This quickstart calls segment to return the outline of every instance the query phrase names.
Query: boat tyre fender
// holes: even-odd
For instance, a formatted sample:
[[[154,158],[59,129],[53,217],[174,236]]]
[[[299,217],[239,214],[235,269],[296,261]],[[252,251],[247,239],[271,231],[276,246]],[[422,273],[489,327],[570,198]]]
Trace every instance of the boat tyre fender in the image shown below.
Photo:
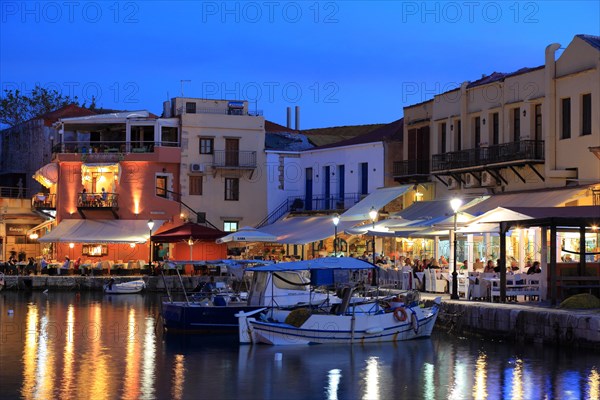
[[[394,318],[399,322],[403,322],[407,320],[408,317],[407,314],[406,310],[402,307],[398,307],[394,309],[393,314]]]
[[[416,335],[418,333],[420,326],[416,313],[411,308],[411,324]]]

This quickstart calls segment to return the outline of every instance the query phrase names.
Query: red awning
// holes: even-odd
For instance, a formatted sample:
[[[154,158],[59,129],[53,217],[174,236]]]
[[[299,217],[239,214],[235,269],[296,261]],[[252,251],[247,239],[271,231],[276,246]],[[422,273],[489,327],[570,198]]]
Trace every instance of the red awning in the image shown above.
[[[200,240],[213,241],[226,235],[227,233],[216,229],[196,224],[197,223],[187,222],[187,223],[170,229],[155,235],[152,235],[152,242],[172,243],[189,240],[190,236],[193,240]]]

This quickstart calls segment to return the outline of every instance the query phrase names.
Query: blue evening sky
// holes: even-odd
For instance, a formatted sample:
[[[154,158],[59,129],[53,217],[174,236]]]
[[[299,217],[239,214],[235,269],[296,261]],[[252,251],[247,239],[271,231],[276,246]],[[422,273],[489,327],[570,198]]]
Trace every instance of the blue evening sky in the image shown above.
[[[544,64],[544,48],[554,42],[566,47],[577,33],[600,35],[600,1],[415,1],[393,2],[333,1],[245,1],[233,2],[211,1],[1,1],[0,5],[0,81],[2,89],[30,90],[37,83],[89,101],[94,94],[100,107],[125,110],[146,109],[160,115],[163,101],[181,94],[182,86],[185,96],[250,100],[250,110],[261,109],[269,120],[285,125],[286,107],[301,106],[301,129],[334,126],[390,122],[402,117],[402,107],[429,99],[436,93],[454,88],[466,80],[475,80],[494,71],[505,72]]]

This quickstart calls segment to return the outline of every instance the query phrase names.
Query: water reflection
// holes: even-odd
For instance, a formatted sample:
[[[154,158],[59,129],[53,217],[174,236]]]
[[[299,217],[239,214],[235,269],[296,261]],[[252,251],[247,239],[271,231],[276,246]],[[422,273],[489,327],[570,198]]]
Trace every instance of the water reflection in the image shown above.
[[[363,399],[368,400],[376,400],[380,398],[379,393],[379,365],[377,357],[370,357],[367,361],[365,380],[365,385],[366,389],[364,394]]]
[[[597,354],[590,350],[563,349],[531,344],[523,345],[481,340],[477,338],[458,338],[436,332],[431,339],[407,342],[348,346],[238,346],[236,336],[156,336],[158,298],[148,295],[140,296],[110,297],[99,294],[51,293],[46,297],[40,293],[28,294],[4,292],[0,295],[0,378],[3,398],[47,399],[52,398],[172,398],[176,399],[193,398],[295,399],[318,398],[336,399],[441,398],[513,398],[517,399],[558,398],[598,399],[600,394],[600,367]],[[282,361],[275,361],[275,353],[282,353]],[[15,309],[14,315],[8,316],[7,309]]]

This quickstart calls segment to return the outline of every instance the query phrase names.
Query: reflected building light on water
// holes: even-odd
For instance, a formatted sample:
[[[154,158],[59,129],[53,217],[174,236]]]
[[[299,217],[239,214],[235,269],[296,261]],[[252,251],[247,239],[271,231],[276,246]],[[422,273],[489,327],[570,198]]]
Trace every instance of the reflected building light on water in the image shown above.
[[[37,398],[53,398],[54,396],[55,368],[55,356],[53,347],[49,340],[56,340],[57,334],[55,326],[50,326],[47,315],[43,315],[40,319],[40,323],[38,335],[39,339],[37,345],[37,361],[36,371],[37,387],[34,396]]]
[[[155,363],[156,345],[154,331],[155,322],[153,317],[148,317],[145,322],[144,339],[144,353],[142,371],[142,394],[141,398],[155,398],[154,391]]]
[[[70,304],[67,310],[67,317],[65,333],[65,345],[63,359],[64,367],[63,365],[62,379],[60,391],[60,398],[73,398],[74,396],[75,383],[73,377],[75,376],[74,365],[74,339],[73,334],[75,323],[75,317],[74,306]]]
[[[333,369],[328,372],[328,376],[327,399],[330,400],[338,400],[338,391],[339,385],[341,378],[341,369]]]
[[[26,322],[25,341],[23,355],[23,364],[24,368],[23,375],[23,384],[21,390],[22,397],[27,399],[35,397],[36,387],[36,361],[38,330],[38,310],[36,305],[30,304],[28,307]]]
[[[523,361],[520,359],[515,359],[515,366],[513,370],[511,393],[511,399],[524,399],[523,386]]]
[[[472,393],[473,398],[477,400],[482,399],[487,399],[487,388],[486,384],[487,376],[487,355],[484,353],[480,353],[476,361],[475,366],[475,380]]]
[[[365,393],[362,399],[369,400],[375,400],[380,398],[379,387],[379,361],[377,357],[370,357],[367,361],[365,380]]]
[[[140,394],[140,360],[139,341],[136,337],[136,323],[135,319],[136,313],[135,309],[131,308],[128,314],[128,321],[126,343],[126,356],[125,387],[124,394],[125,398],[137,399]]]
[[[185,377],[185,356],[181,354],[177,354],[175,357],[173,369],[173,382],[172,391],[171,395],[174,400],[179,400],[183,398],[183,392]]]
[[[103,326],[102,319],[102,309],[100,304],[95,304],[91,311],[92,319],[92,323],[83,339],[92,342],[92,356],[86,372],[94,371],[94,375],[91,379],[91,397],[94,399],[108,398],[109,391],[108,388],[108,381],[109,377],[108,370],[108,362],[107,355],[103,352],[101,327]]]
[[[423,394],[424,399],[428,400],[432,400],[436,398],[435,393],[435,369],[434,365],[429,363],[425,363],[423,370],[423,379],[424,383]]]
[[[454,366],[453,377],[449,390],[448,399],[461,399],[465,398],[468,390],[467,368],[461,361],[457,360]]]
[[[596,399],[600,398],[600,375],[597,369],[592,368],[588,377],[588,388],[587,392],[588,392],[586,397],[592,399]]]

